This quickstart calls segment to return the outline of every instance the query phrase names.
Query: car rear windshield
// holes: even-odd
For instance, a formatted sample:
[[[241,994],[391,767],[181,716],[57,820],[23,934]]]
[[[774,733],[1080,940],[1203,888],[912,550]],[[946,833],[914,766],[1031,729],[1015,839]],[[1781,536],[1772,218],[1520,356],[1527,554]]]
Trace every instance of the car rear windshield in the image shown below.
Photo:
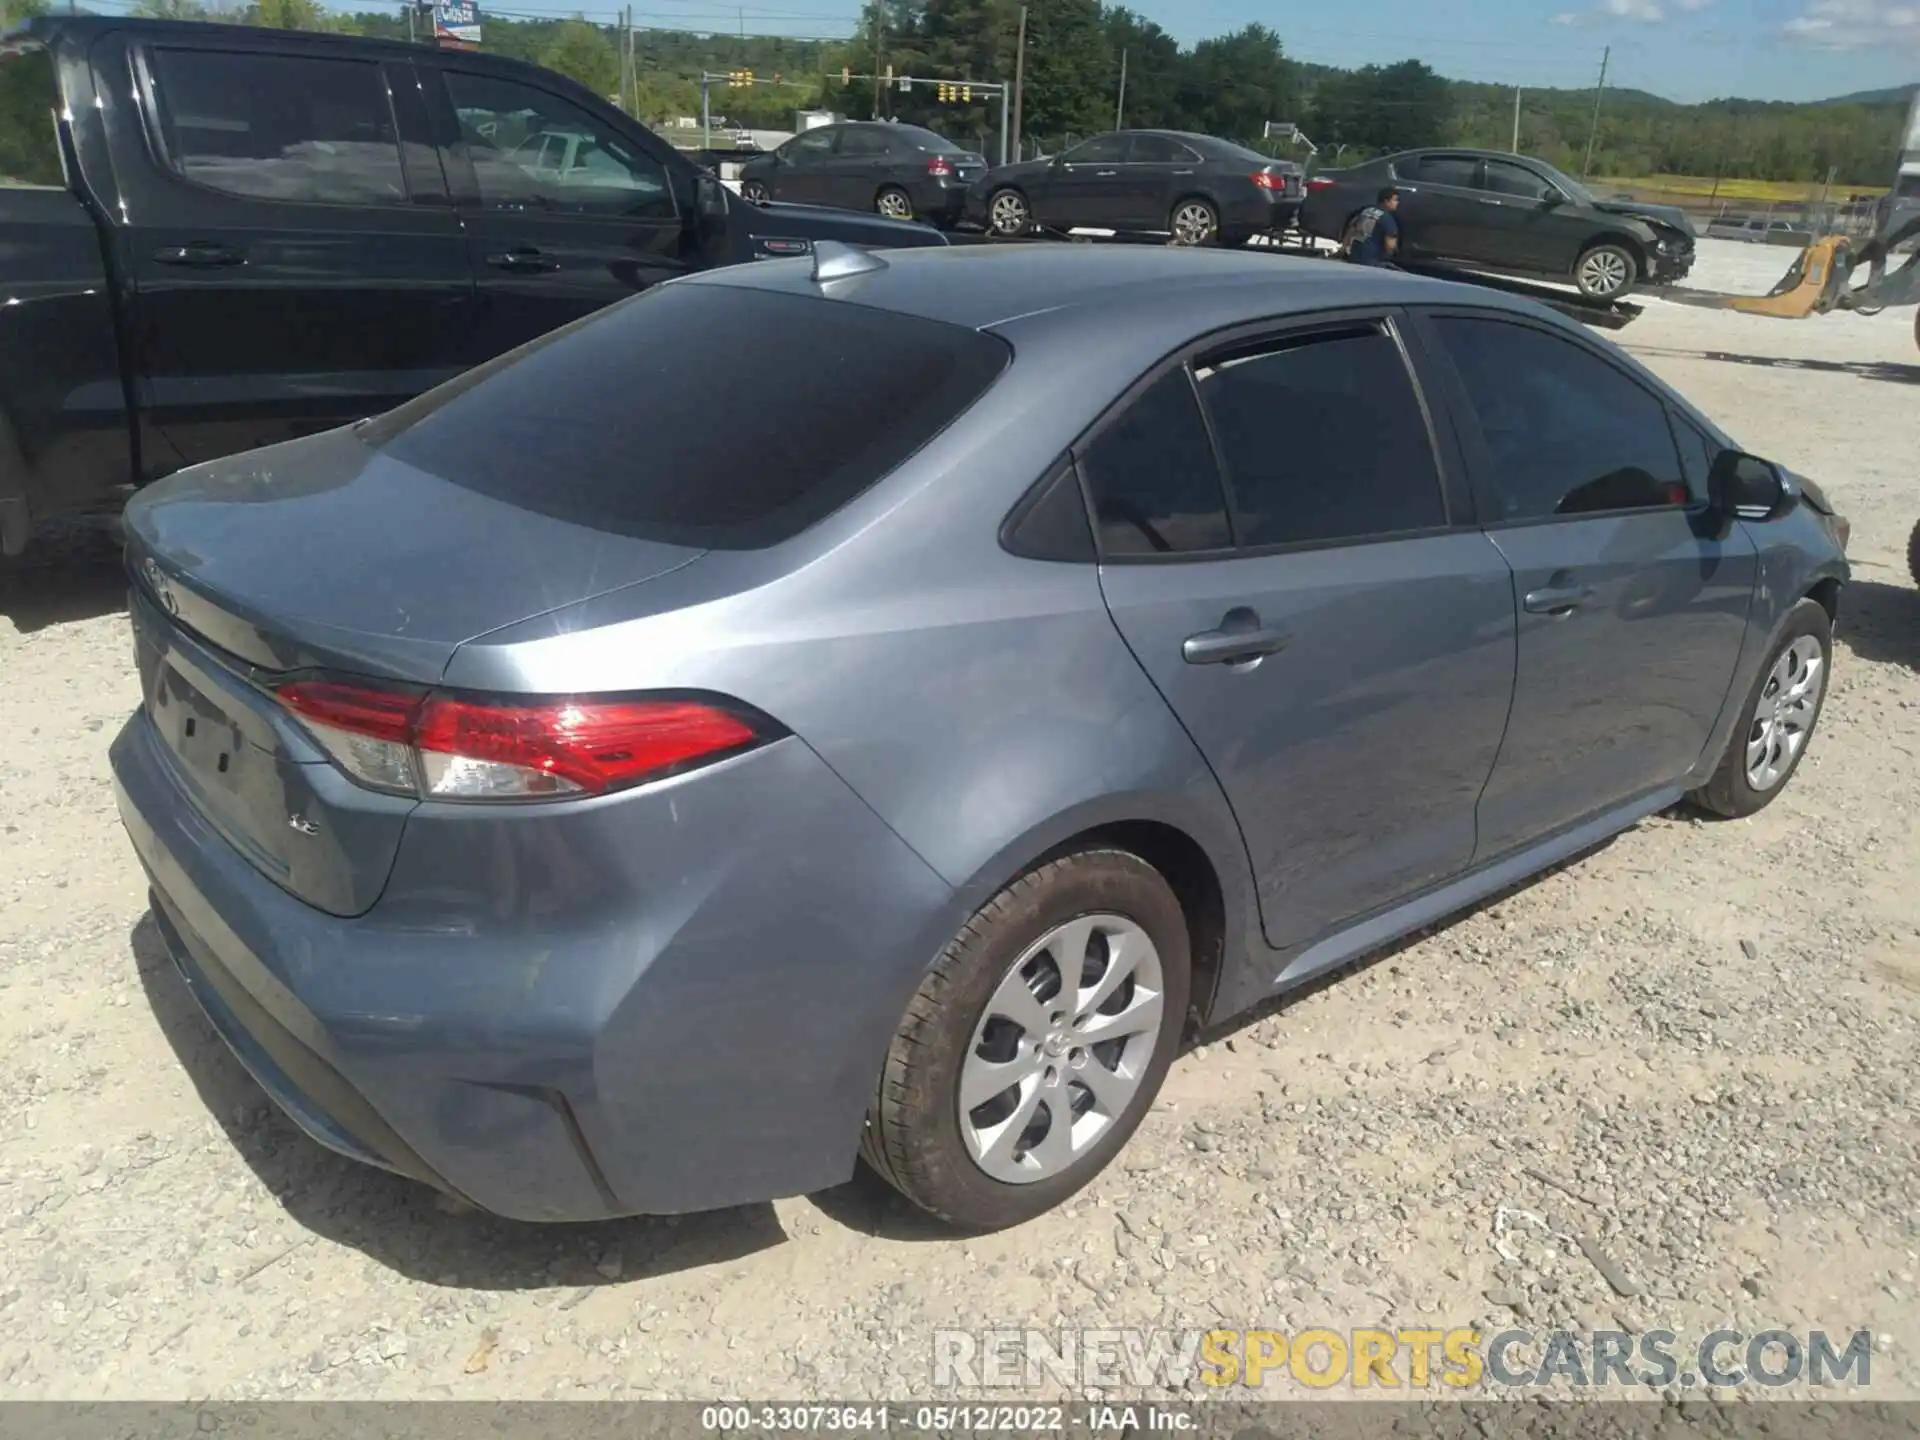
[[[899,128],[907,140],[917,148],[928,153],[951,155],[971,153],[964,147],[922,127],[904,125]]]
[[[57,83],[51,55],[40,45],[27,45],[14,50],[0,50],[0,186],[57,187],[65,185],[55,118],[59,107]]]
[[[970,329],[842,301],[717,284],[669,284],[502,356],[360,427],[362,440],[403,462],[511,505],[593,529],[700,548],[751,549],[777,544],[805,530],[884,477],[941,431],[989,388],[1011,359],[1005,342]]]

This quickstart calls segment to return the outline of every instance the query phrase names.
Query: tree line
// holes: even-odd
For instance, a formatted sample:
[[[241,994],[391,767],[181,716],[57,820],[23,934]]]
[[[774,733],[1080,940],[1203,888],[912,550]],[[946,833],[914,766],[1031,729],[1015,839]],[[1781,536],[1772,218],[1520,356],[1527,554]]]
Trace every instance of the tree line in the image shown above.
[[[1202,131],[1304,159],[1306,152],[1263,137],[1268,121],[1292,123],[1317,147],[1320,166],[1347,164],[1394,150],[1445,143],[1506,150],[1513,140],[1513,90],[1445,78],[1418,59],[1344,70],[1294,60],[1276,31],[1259,23],[1184,47],[1150,18],[1105,0],[1028,0],[1021,132],[1024,154],[1043,153],[1122,124]],[[699,114],[699,74],[751,70],[756,84],[714,87],[713,112],[757,128],[791,128],[798,108],[822,108],[925,124],[991,155],[998,154],[999,101],[977,91],[968,102],[943,104],[926,85],[903,91],[858,78],[871,73],[1000,82],[1014,77],[1022,0],[875,0],[858,32],[843,42],[641,29],[634,36],[636,84],[622,87],[623,35],[586,19],[522,20],[484,17],[484,49],[549,66],[657,124]],[[1605,93],[1589,170],[1596,176],[1684,175],[1865,185],[1888,184],[1905,109],[1901,102],[1797,104],[1730,99],[1684,106],[1637,90]],[[407,20],[396,10],[345,14],[305,0],[139,0],[138,14],[408,38]],[[1533,89],[1521,95],[1519,148],[1577,174],[1586,166],[1593,92]],[[46,0],[2,0],[10,20],[43,8]]]

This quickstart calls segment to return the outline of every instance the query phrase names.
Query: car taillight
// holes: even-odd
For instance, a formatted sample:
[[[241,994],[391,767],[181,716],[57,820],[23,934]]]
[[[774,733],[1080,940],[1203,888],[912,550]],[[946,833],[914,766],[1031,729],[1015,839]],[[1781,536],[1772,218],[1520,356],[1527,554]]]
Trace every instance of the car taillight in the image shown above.
[[[927,164],[927,172],[930,177],[945,177],[953,174],[953,167],[945,156],[934,155],[929,158]]]
[[[769,728],[743,712],[708,701],[676,697],[603,699],[589,697],[521,702],[385,689],[358,683],[302,679],[276,689],[276,696],[348,775],[372,789],[451,800],[536,800],[602,794],[673,774],[741,752],[773,736]]]
[[[1332,179],[1324,176],[1320,176],[1307,179],[1305,187],[1308,191],[1321,191],[1332,188],[1336,182]]]
[[[1268,171],[1257,171],[1249,177],[1258,188],[1273,193],[1284,193],[1286,186],[1285,175],[1278,175]]]

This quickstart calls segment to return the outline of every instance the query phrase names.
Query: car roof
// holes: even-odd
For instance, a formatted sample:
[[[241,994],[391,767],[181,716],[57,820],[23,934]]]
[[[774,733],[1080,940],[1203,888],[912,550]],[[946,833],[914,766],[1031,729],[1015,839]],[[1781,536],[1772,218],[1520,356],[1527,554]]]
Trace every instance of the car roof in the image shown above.
[[[985,330],[1020,321],[1026,334],[1042,329],[1082,329],[1108,343],[1124,343],[1131,318],[1174,312],[1193,315],[1197,333],[1245,321],[1354,306],[1446,302],[1551,315],[1545,308],[1517,297],[1394,271],[1242,250],[1037,242],[916,248],[883,252],[886,268],[831,283],[826,291],[813,281],[811,260],[772,261],[702,272],[674,284],[720,284],[816,295]]]

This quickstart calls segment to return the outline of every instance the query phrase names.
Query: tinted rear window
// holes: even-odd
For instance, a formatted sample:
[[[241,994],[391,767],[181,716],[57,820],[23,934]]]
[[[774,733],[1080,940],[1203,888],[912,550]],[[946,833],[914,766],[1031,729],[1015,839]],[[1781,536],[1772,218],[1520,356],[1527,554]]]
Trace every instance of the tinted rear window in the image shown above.
[[[725,549],[760,548],[795,536],[882,478],[949,424],[990,386],[1010,360],[1004,343],[973,330],[838,301],[713,285],[668,285],[486,364],[361,427],[362,439],[408,464],[512,505],[591,528],[683,545]]]
[[[929,130],[914,126],[898,126],[898,130],[908,142],[920,150],[930,153],[951,155],[969,153],[965,148]]]

